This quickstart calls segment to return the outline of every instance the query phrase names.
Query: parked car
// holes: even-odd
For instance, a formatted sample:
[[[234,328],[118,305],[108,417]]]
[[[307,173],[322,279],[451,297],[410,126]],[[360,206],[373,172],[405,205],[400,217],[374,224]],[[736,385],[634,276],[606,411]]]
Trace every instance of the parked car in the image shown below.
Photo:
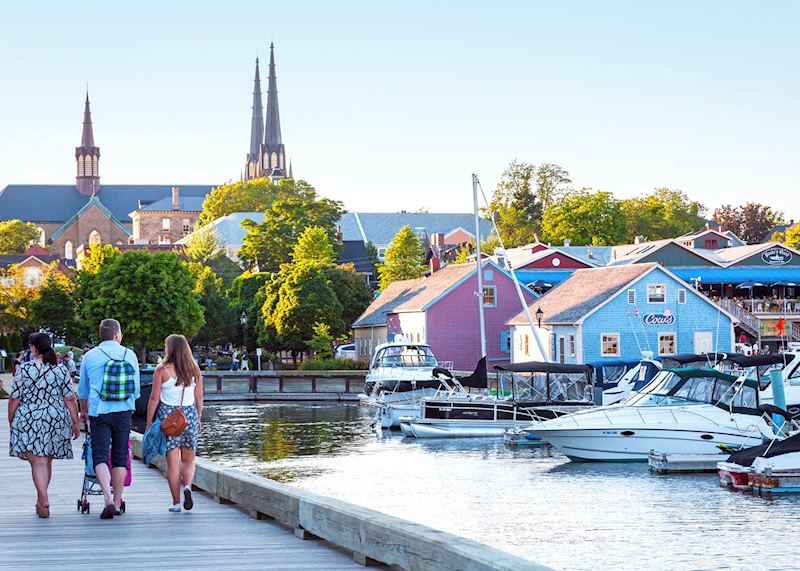
[[[335,351],[335,358],[346,359],[356,360],[356,350],[355,343],[349,343],[347,344],[339,345]]]

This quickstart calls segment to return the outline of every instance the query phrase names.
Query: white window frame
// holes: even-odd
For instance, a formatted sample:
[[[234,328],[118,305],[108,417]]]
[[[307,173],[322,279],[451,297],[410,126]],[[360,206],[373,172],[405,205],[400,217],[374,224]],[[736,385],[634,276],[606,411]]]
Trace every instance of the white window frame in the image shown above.
[[[568,345],[568,355],[572,357],[576,356],[576,352],[575,333],[569,333],[567,337],[568,337],[567,341]]]
[[[635,305],[636,303],[636,290],[634,289],[628,289],[627,292],[627,301],[629,305]]]
[[[650,304],[661,305],[666,304],[667,294],[667,287],[666,283],[647,283],[647,303]],[[651,296],[651,288],[656,287],[663,287],[663,301],[652,301]]]
[[[678,290],[678,304],[686,304],[687,302],[687,293],[685,288],[681,288],[679,289]]]
[[[482,296],[483,306],[486,308],[493,308],[497,306],[497,290],[496,286],[492,285],[483,285],[483,289]],[[492,293],[492,298],[493,300],[491,304],[486,302],[486,291],[491,289]]]
[[[658,332],[657,342],[658,344],[658,356],[669,356],[678,354],[678,343],[677,332],[666,331],[664,332]],[[666,353],[662,352],[661,347],[662,336],[666,336],[669,335],[673,336],[674,352],[672,353]]]
[[[621,344],[620,346],[621,337],[619,333],[603,332],[600,336],[600,357],[619,357],[621,354]],[[613,353],[604,353],[604,337],[616,337],[616,352],[612,354]]]
[[[162,232],[170,232],[171,224],[171,220],[168,218],[162,218]]]

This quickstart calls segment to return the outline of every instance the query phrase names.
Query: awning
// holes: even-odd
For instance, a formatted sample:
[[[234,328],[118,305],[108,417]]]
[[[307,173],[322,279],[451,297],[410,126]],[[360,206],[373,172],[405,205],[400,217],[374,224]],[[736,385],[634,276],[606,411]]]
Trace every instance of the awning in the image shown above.
[[[575,270],[514,270],[519,282],[526,285],[537,280],[541,280],[555,285],[567,279],[573,274]]]
[[[773,268],[753,267],[735,267],[731,268],[667,268],[686,282],[693,283],[691,279],[700,278],[700,285],[719,284],[738,284],[749,281],[763,283],[767,285],[780,281],[800,282],[800,268],[796,267]]]

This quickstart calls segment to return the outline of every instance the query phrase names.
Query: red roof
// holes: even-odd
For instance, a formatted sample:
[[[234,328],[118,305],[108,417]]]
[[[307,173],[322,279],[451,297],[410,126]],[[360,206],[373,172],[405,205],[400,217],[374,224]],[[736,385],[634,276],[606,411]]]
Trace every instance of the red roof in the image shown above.
[[[43,256],[50,255],[50,252],[43,247],[38,244],[34,244],[29,247],[24,253],[24,255],[31,256]]]

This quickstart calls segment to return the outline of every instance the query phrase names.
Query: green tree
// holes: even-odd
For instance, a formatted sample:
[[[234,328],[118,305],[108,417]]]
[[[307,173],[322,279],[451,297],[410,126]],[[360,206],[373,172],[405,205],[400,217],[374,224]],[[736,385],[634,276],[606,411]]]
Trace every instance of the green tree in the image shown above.
[[[265,335],[263,321],[261,317],[262,308],[264,304],[266,294],[264,290],[265,286],[275,278],[276,274],[264,272],[258,273],[245,272],[232,281],[226,293],[229,303],[238,317],[243,311],[247,317],[246,330],[247,339],[252,341]],[[238,326],[237,337],[242,328]],[[274,344],[268,345],[274,349]]]
[[[317,323],[313,329],[314,335],[308,343],[309,348],[314,351],[314,359],[319,360],[331,359],[333,356],[333,351],[332,346],[334,339],[329,325],[325,323]]]
[[[48,331],[54,336],[70,340],[76,340],[76,335],[79,331],[75,298],[75,281],[55,267],[51,267],[47,273],[38,291],[38,296],[30,304],[31,320],[38,328]]]
[[[0,327],[6,330],[17,331],[30,331],[35,327],[32,318],[31,306],[38,296],[39,288],[30,283],[23,269],[16,265],[12,265],[6,269],[0,269]]]
[[[381,290],[387,287],[391,282],[421,277],[425,269],[424,265],[425,259],[420,240],[408,224],[398,231],[386,251],[384,263],[378,268],[379,280],[379,286]]]
[[[356,273],[354,265],[349,263],[336,266],[328,266],[325,272],[328,282],[342,307],[341,317],[343,329],[335,333],[340,335],[349,331],[352,324],[371,302],[373,298],[372,288],[367,284],[365,277]]]
[[[788,227],[782,232],[775,232],[770,241],[783,243],[792,248],[796,249],[800,249],[800,224]]]
[[[220,253],[223,246],[222,242],[217,232],[212,229],[200,228],[197,231],[193,232],[183,249],[184,253],[190,261],[206,264],[217,257]]]
[[[545,210],[542,221],[542,231],[546,240],[555,243],[560,243],[569,238],[573,245],[614,245],[626,242],[627,236],[626,223],[620,201],[616,200],[611,193],[602,191],[593,192],[589,189],[583,189],[567,194],[558,202],[552,204]]]
[[[681,191],[664,187],[655,189],[652,193],[638,197],[621,201],[628,230],[628,241],[632,243],[637,236],[643,236],[649,240],[656,240],[673,238],[702,228],[707,221],[702,217],[706,210],[703,205],[695,201],[690,200],[688,196]]]
[[[141,251],[128,251],[113,258],[102,266],[92,281],[91,289],[86,291],[79,311],[83,321],[95,329],[102,319],[112,317],[120,321],[125,337],[140,349],[140,357],[143,363],[147,346],[160,346],[168,334],[179,333],[191,338],[195,336],[204,324],[203,309],[195,292],[196,281],[185,266],[174,253],[149,253]]]
[[[725,226],[747,243],[757,243],[762,241],[774,227],[783,223],[783,214],[774,210],[770,207],[762,204],[750,202],[736,207],[729,204],[724,205],[714,211],[712,217],[715,222]]]
[[[0,221],[0,255],[23,254],[30,246],[30,245],[39,241],[41,233],[35,224],[15,219],[10,220]]]
[[[102,245],[94,245],[85,250],[84,256],[81,260],[81,271],[87,274],[94,275],[98,273],[104,264],[113,260],[116,256],[120,255],[120,250],[110,244],[104,244]]]
[[[258,267],[261,271],[277,271],[281,264],[289,262],[294,245],[305,229],[311,226],[318,226],[325,229],[331,242],[335,241],[336,222],[340,219],[344,211],[341,203],[327,199],[317,199],[315,191],[311,189],[306,192],[274,200],[271,206],[265,213],[265,219],[261,224],[246,219],[241,225],[248,231],[238,255],[247,264]]]
[[[292,256],[292,260],[294,264],[311,263],[323,266],[332,265],[335,259],[335,253],[326,229],[319,226],[309,226],[303,231],[293,249]]]
[[[214,345],[223,344],[230,340],[232,333],[238,331],[238,314],[225,294],[223,287],[223,280],[216,275],[209,267],[196,262],[190,262],[187,266],[195,281],[194,293],[198,295],[198,300],[203,309],[204,315],[204,324],[195,337],[193,342],[206,348]]]

